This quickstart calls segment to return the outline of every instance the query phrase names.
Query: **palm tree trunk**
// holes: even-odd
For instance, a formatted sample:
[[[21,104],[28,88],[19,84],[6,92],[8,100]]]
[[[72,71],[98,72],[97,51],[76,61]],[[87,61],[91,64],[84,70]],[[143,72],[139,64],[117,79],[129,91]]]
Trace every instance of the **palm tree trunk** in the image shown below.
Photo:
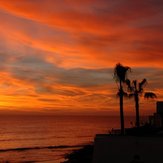
[[[136,116],[136,127],[140,127],[139,113],[139,97],[137,92],[135,95],[135,102]]]
[[[124,135],[124,119],[123,106],[123,92],[122,83],[120,80],[120,115],[121,129],[121,135]]]

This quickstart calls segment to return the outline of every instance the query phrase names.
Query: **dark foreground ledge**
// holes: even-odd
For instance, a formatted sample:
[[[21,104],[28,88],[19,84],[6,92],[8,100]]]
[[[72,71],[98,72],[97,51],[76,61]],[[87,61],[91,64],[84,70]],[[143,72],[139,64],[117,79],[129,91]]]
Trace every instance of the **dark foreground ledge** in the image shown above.
[[[119,163],[123,158],[119,157],[121,156],[130,157],[128,161],[128,162],[132,162],[135,159],[141,159],[141,157],[145,157],[150,158],[149,156],[154,156],[155,158],[155,162],[158,158],[159,160],[158,163],[162,163],[163,159],[160,159],[160,155],[159,154],[161,150],[161,155],[162,157],[163,145],[163,129],[161,128],[154,128],[150,126],[143,126],[139,128],[130,128],[126,129],[126,135],[124,136],[112,134],[97,134],[95,140],[95,145],[86,145],[82,148],[75,150],[69,154],[65,155],[65,159],[67,160],[61,163],[92,163],[92,161],[95,163],[108,163],[108,159],[109,159],[108,155],[110,154],[110,159],[112,155],[116,157],[114,158],[120,158]],[[119,148],[124,148],[125,149],[121,149]],[[113,152],[115,149],[115,153]]]
[[[117,163],[121,162],[126,163],[163,163],[162,150],[163,152],[163,137],[161,136],[146,135],[144,136],[133,136],[107,135],[98,134],[95,138],[94,152],[93,157],[93,163]]]
[[[93,150],[94,146],[92,145],[85,145],[83,148],[76,150],[75,149],[72,153],[68,154],[65,155],[65,159],[68,160],[61,163],[90,163],[92,162],[93,154]]]

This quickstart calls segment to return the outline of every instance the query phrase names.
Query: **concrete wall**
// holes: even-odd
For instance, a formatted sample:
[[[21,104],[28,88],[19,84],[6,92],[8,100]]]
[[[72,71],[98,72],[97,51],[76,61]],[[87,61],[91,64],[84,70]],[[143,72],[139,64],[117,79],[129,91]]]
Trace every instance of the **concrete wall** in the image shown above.
[[[157,109],[157,113],[158,113],[163,115],[163,101],[157,101],[156,105]]]
[[[94,150],[93,163],[163,163],[163,137],[138,137],[118,136],[98,135],[95,138],[95,146]]]

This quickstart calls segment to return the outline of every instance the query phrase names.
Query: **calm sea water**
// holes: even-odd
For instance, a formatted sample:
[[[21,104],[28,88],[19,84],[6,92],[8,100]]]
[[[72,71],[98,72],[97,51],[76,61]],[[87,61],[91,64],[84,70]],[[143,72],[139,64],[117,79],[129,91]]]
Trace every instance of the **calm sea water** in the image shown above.
[[[64,157],[65,153],[69,153],[72,149],[77,148],[84,144],[87,144],[93,141],[95,134],[100,133],[107,133],[110,129],[115,128],[119,128],[119,117],[95,116],[33,116],[13,116],[1,116],[0,119],[0,163],[7,161],[15,163],[24,162],[29,162],[58,163],[62,161]],[[134,117],[126,117],[126,127],[131,127],[130,123]]]

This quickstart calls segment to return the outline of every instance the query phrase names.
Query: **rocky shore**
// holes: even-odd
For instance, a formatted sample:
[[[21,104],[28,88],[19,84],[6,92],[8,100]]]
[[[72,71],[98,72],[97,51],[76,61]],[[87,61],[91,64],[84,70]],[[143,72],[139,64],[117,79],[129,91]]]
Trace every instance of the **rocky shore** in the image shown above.
[[[75,150],[71,153],[65,155],[65,158],[67,160],[61,163],[91,163],[92,161],[93,155],[93,151],[94,145],[85,145],[84,147],[77,150]]]

